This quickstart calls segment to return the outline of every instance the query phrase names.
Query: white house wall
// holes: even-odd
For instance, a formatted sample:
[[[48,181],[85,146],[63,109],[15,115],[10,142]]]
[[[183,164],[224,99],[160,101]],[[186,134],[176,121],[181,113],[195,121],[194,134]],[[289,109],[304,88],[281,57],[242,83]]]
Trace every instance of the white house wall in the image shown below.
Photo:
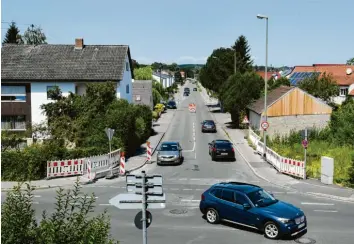
[[[249,119],[250,125],[251,127],[257,129],[255,130],[259,130],[260,129],[261,119],[261,115],[258,114],[253,111],[249,111]]]
[[[133,90],[132,84],[132,80],[131,69],[129,61],[128,55],[126,55],[124,67],[124,71],[123,78],[119,83],[119,85],[117,85],[117,97],[122,99],[126,99],[129,103],[132,103],[133,101],[132,88]],[[129,92],[127,94],[126,90],[128,85],[129,88]],[[126,64],[128,64],[128,71],[126,68]]]
[[[68,96],[70,92],[75,93],[75,82],[71,83],[67,82],[68,83],[60,82],[32,82],[31,85],[31,107],[32,123],[35,124],[41,123],[46,121],[46,117],[43,113],[43,110],[40,108],[42,104],[46,104],[52,102],[52,100],[48,100],[47,97],[47,87],[50,86],[58,86],[64,96]]]

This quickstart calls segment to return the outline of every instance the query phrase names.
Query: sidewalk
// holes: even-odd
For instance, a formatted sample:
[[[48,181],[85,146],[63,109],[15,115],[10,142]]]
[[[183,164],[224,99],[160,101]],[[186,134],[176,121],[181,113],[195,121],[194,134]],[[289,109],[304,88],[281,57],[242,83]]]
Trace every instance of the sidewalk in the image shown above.
[[[153,123],[153,129],[155,130],[155,134],[151,136],[148,140],[151,144],[153,154],[162,139],[168,128],[170,123],[175,115],[175,110],[168,110],[167,112],[162,114],[158,121]],[[48,180],[44,180],[46,179],[29,182],[24,182],[29,184],[37,189],[46,189],[51,188],[62,187],[73,186],[75,181],[76,181],[77,177],[64,177],[62,178],[57,178]],[[147,163],[146,150],[146,143],[141,145],[140,151],[138,148],[137,153],[138,155],[131,157],[126,160],[126,173],[129,173],[142,167]],[[2,181],[1,184],[1,192],[12,190],[14,186],[17,186],[18,182]],[[85,184],[89,183],[88,177],[80,176],[79,178],[80,184]],[[21,188],[26,190],[26,186],[24,183]]]
[[[312,196],[327,198],[349,202],[354,202],[354,189],[342,187],[335,185],[326,185],[317,180],[311,179],[299,180],[287,175],[280,173],[272,166],[267,162],[249,146],[247,139],[248,134],[248,130],[234,129],[230,128],[229,124],[231,121],[231,117],[229,113],[220,113],[220,107],[213,106],[208,108],[213,117],[217,125],[218,129],[222,129],[234,144],[235,148],[240,154],[254,173],[260,178],[270,183],[277,185],[277,186]],[[207,97],[204,101],[208,101]]]

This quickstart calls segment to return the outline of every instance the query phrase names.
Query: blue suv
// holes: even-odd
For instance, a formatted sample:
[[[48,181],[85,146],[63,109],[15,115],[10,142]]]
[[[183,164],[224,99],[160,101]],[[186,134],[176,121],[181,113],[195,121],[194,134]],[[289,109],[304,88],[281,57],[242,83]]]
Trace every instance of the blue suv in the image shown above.
[[[207,221],[212,224],[218,224],[221,220],[228,222],[248,227],[262,231],[267,238],[274,239],[278,239],[285,235],[295,236],[299,234],[307,231],[307,220],[302,210],[290,204],[275,199],[272,194],[267,192],[258,186],[250,184],[238,182],[225,182],[216,184],[203,193],[201,197],[200,208]]]

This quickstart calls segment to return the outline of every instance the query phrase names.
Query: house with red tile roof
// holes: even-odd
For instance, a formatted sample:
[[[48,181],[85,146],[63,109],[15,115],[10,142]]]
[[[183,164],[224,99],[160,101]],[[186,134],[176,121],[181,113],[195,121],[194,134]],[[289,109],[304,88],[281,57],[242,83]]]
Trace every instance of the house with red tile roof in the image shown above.
[[[281,74],[278,72],[269,72],[268,70],[267,74],[267,78],[268,80],[272,78],[277,79],[281,77]],[[256,71],[256,73],[264,79],[265,79],[265,72],[263,71]]]
[[[295,86],[299,82],[304,79],[309,77],[314,74],[322,74],[324,73],[332,75],[339,87],[338,96],[332,98],[334,103],[341,104],[345,100],[347,96],[354,93],[354,65],[338,64],[314,64],[311,66],[295,66],[292,72],[287,76],[290,80],[290,83]]]

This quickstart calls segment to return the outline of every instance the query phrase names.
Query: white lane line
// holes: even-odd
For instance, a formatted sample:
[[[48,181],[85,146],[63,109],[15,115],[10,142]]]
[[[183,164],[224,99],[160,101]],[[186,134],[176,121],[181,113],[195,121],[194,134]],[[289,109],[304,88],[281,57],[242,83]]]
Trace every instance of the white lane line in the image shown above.
[[[200,200],[196,200],[186,199],[182,199],[181,202],[200,202]]]
[[[195,148],[195,144],[196,144],[194,140],[193,145],[193,149],[191,150],[183,150],[183,152],[194,152]]]
[[[286,192],[270,192],[273,194],[284,194]]]
[[[312,210],[315,212],[322,212],[335,213],[339,211],[335,210]]]
[[[109,204],[98,204],[101,206],[111,206],[111,204],[107,203]]]
[[[170,188],[170,190],[175,191],[176,189],[176,191],[180,189],[178,188]]]
[[[92,198],[92,196],[71,196],[74,198]],[[98,197],[93,197],[96,199],[98,199]]]
[[[197,181],[202,179],[198,178],[191,178],[190,180],[194,181],[198,180]]]
[[[297,194],[299,192],[294,191],[296,192],[286,192],[286,194]]]
[[[187,180],[187,178],[181,178],[178,180],[183,181]]]
[[[32,197],[36,198],[40,198],[42,196],[38,195],[32,195]],[[15,196],[21,196],[18,194],[12,194]]]
[[[198,189],[200,188],[194,190],[198,191],[202,191],[206,189]]]
[[[312,205],[327,206],[332,206],[336,204],[330,203],[320,203],[306,202],[301,202],[302,205]]]
[[[182,189],[185,191],[192,191],[194,189]]]

